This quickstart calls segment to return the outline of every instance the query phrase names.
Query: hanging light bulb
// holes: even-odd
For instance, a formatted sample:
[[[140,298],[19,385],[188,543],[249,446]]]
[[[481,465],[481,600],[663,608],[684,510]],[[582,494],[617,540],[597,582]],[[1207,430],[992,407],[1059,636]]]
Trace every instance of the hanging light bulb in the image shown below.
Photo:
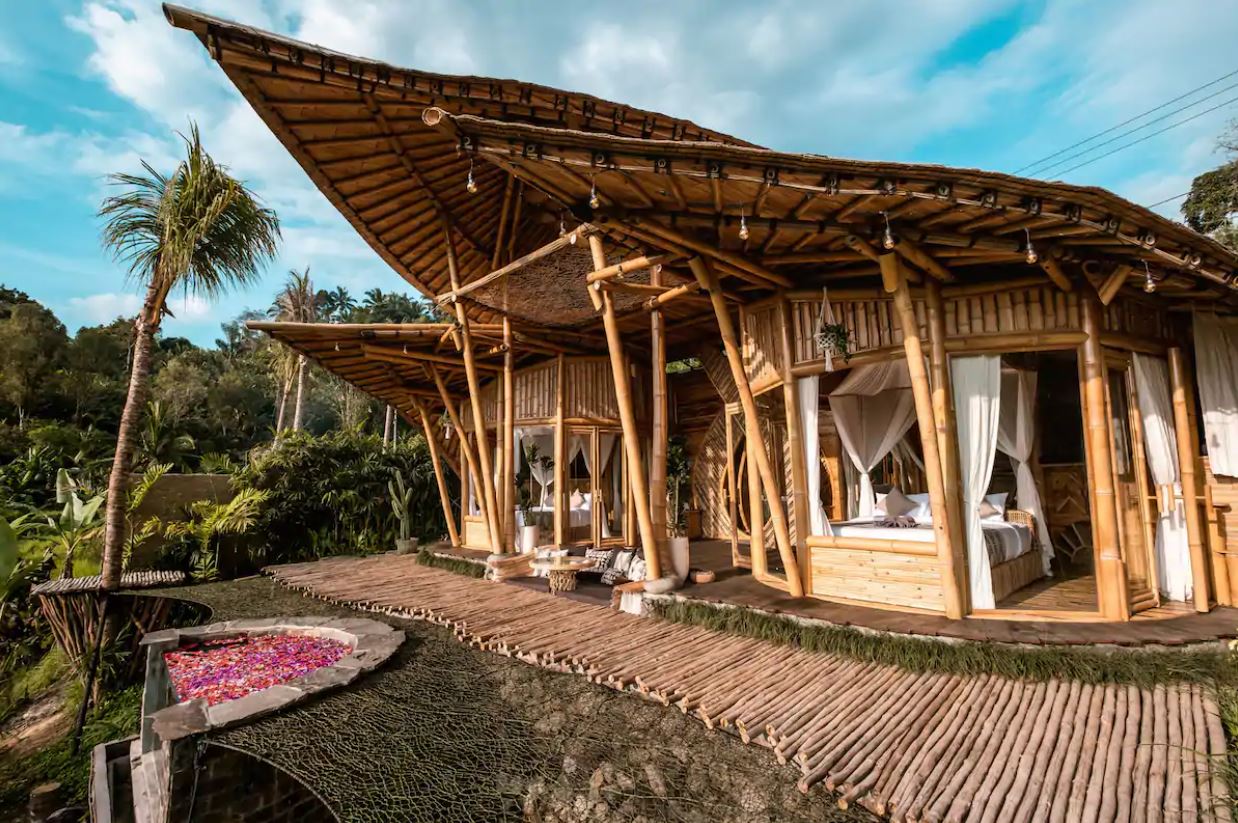
[[[569,236],[569,245],[575,245],[578,237],[578,233],[575,229]]]
[[[566,229],[564,219],[562,215],[560,217],[559,235],[562,236],[566,234]]]
[[[1030,265],[1037,263],[1038,259],[1038,255],[1034,247],[1030,234],[1030,230],[1025,227],[1026,245],[1025,249],[1026,253],[1026,262]]]
[[[882,239],[882,246],[887,250],[893,250],[897,244],[897,239],[894,235],[886,212],[882,210],[882,214],[885,224]]]
[[[749,238],[750,234],[746,221],[743,207],[741,207],[741,219],[738,234],[739,239],[745,241]]]
[[[596,188],[596,178],[593,178],[591,185],[591,189],[589,201],[589,206],[593,209],[598,209],[601,205],[601,201]]]
[[[466,189],[470,194],[477,194],[478,188],[473,175],[474,162],[472,158],[470,158],[470,164],[468,174],[467,176]]]
[[[339,352],[340,350],[340,346],[338,342],[336,342],[334,346],[334,351]]]
[[[1144,261],[1145,269],[1145,274],[1144,291],[1149,294],[1155,293],[1157,286],[1156,281],[1151,273],[1146,261]]]

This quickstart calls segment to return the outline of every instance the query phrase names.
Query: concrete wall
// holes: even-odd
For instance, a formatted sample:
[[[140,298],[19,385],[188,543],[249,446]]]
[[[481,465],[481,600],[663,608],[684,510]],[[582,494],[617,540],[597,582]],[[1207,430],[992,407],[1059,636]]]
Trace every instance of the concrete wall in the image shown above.
[[[185,511],[195,502],[202,500],[218,502],[230,500],[233,496],[229,475],[219,474],[180,474],[168,473],[161,477],[154,485],[137,510],[134,521],[139,523],[153,516],[165,521],[183,520]],[[142,544],[131,564],[136,568],[148,566],[159,553],[163,544],[163,537],[154,537]],[[135,476],[130,482],[139,482],[140,478]]]

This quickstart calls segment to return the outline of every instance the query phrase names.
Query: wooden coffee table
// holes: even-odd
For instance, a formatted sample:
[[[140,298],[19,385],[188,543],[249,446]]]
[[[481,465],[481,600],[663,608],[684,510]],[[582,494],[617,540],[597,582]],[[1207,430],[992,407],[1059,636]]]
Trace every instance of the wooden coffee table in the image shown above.
[[[597,562],[592,558],[570,557],[555,557],[551,558],[536,559],[531,562],[531,567],[537,570],[543,570],[548,572],[548,584],[550,593],[555,595],[576,590],[577,572],[594,567]]]

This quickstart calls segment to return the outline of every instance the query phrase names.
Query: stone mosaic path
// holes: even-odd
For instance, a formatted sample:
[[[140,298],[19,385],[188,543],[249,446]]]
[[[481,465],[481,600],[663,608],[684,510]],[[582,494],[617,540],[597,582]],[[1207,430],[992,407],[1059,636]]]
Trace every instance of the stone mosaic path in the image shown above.
[[[804,792],[821,783],[838,794],[840,805],[855,803],[896,820],[955,821],[1159,821],[1229,820],[1223,776],[1211,767],[1226,747],[1214,697],[1196,685],[1137,687],[915,673],[634,616],[514,587],[467,578],[419,565],[413,557],[338,558],[269,569],[271,575],[289,587],[332,602],[444,624],[471,645],[553,669],[577,672],[612,688],[632,690],[696,716],[711,727],[733,731],[745,742],[768,747],[777,761],[798,766]]]

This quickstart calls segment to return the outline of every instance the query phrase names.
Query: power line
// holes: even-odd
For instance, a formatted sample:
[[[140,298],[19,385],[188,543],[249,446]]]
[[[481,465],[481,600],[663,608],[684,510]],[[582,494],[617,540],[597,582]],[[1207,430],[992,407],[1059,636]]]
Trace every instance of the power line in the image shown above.
[[[1190,96],[1197,92],[1214,85],[1238,74],[1238,69],[1195,88],[1157,106],[1118,124],[1095,134],[1078,142],[1028,164],[1012,173],[1017,175],[1028,169],[1042,164],[1047,161],[1132,123]]]
[[[1145,208],[1151,209],[1175,200],[1188,196],[1191,192],[1188,191],[1169,197],[1163,199],[1154,203],[1146,205]]]
[[[1189,104],[1182,106],[1132,129],[1127,130],[1105,141],[1070,155],[1047,166],[1043,166],[1037,171],[1033,172],[1031,176],[1043,176],[1062,165],[1115,142],[1184,111],[1223,94],[1238,87],[1238,83],[1230,85]]]
[[[1238,101],[1238,97],[1234,97],[1209,109],[1197,113],[1189,117],[1130,142],[1117,147],[1109,151],[1078,164],[1058,173],[1060,175],[1064,175],[1109,156],[1115,153],[1143,142],[1151,138],[1203,116]]]

